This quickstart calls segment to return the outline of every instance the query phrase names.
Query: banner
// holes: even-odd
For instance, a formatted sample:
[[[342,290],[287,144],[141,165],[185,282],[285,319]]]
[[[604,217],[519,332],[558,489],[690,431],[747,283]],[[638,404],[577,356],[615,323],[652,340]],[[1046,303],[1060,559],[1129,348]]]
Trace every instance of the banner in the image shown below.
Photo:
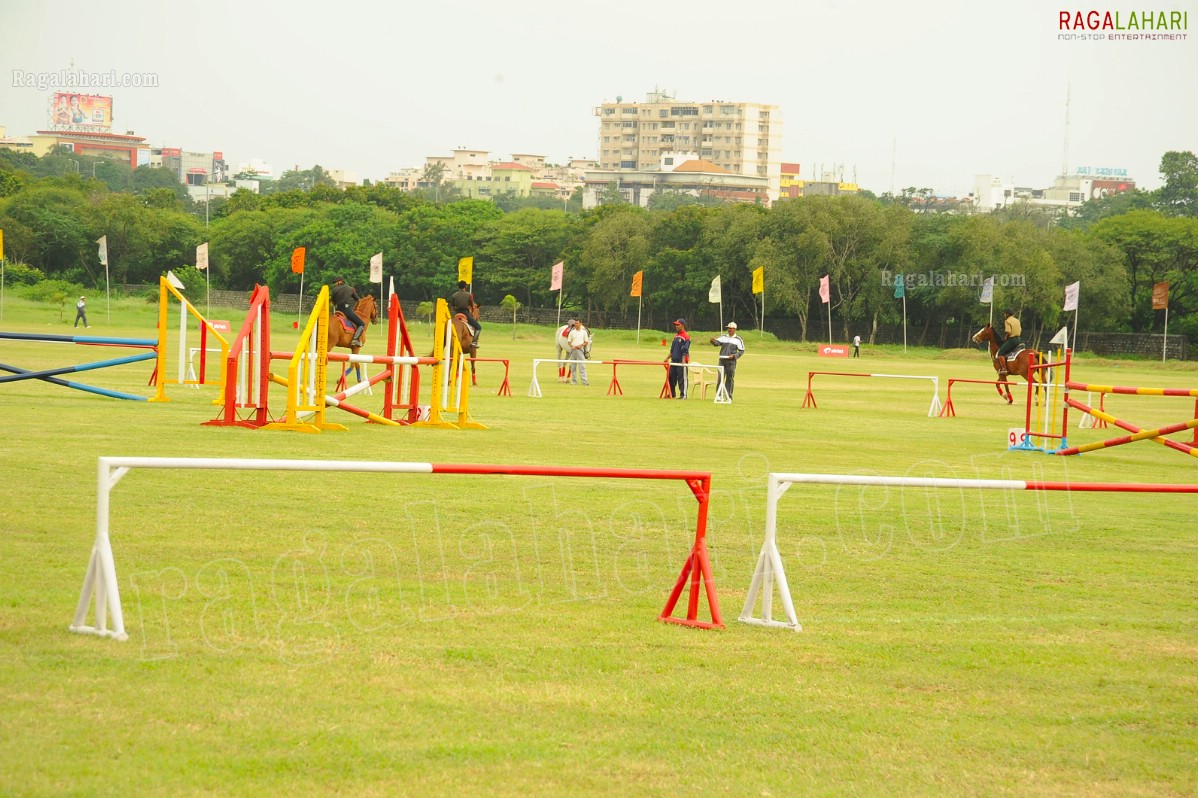
[[[1152,297],[1152,306],[1153,310],[1158,310],[1167,309],[1168,304],[1169,282],[1154,283]]]
[[[722,303],[722,298],[721,279],[718,274],[712,281],[709,291],[709,303]]]
[[[4,260],[3,241],[3,231],[4,230],[0,229],[0,261]]]
[[[472,283],[473,258],[472,257],[464,257],[459,260],[458,269],[458,281],[464,281],[469,284]]]
[[[383,254],[380,252],[372,256],[370,260],[370,274],[369,281],[372,283],[377,283],[381,284],[383,279]]]
[[[763,278],[764,266],[756,268],[752,273],[752,294],[758,294],[763,293]]]
[[[1065,297],[1063,311],[1076,311],[1078,307],[1080,281],[1078,281],[1065,287]]]
[[[291,272],[303,275],[306,250],[306,247],[297,247],[293,252],[291,259]]]
[[[564,260],[563,262],[559,262],[552,267],[550,291],[559,291],[562,289],[564,266]]]
[[[106,130],[111,129],[112,119],[112,97],[106,96],[59,92],[52,95],[50,110],[51,125],[56,128],[63,127],[91,127]]]
[[[830,304],[830,276],[826,275],[820,279],[819,295],[823,304]]]
[[[905,279],[903,273],[895,274],[895,281],[894,298],[905,298]]]
[[[633,275],[630,293],[631,297],[642,297],[642,291],[643,271],[639,271]]]
[[[196,247],[196,268],[199,270],[207,270],[209,265],[208,252],[208,242],[206,242]]]
[[[979,302],[986,304],[993,304],[993,294],[994,280],[993,276],[985,279],[982,286]]]
[[[98,246],[98,257],[101,264],[107,267],[108,263],[108,256],[106,235],[100,238],[97,242]]]

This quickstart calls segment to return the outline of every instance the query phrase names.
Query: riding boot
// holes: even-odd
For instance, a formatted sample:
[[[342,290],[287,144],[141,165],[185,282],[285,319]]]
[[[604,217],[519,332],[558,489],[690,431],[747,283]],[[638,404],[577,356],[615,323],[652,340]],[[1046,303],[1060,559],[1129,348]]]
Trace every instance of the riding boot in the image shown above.
[[[350,348],[360,348],[362,345],[361,338],[363,333],[360,329],[359,331],[355,333],[350,342],[349,345]]]

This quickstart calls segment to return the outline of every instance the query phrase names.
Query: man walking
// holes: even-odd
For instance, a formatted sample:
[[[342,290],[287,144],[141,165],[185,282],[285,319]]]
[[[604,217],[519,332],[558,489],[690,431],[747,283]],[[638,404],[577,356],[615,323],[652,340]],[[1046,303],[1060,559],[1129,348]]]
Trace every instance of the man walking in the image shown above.
[[[669,382],[672,399],[685,399],[687,386],[686,375],[686,363],[689,363],[689,353],[691,341],[686,328],[685,320],[680,318],[674,321],[675,335],[671,345],[670,353],[666,360],[669,365]]]
[[[856,358],[860,358],[859,350],[861,342],[861,339],[859,335],[855,335],[852,342],[853,346],[853,353],[852,357]]]
[[[567,344],[569,348],[570,372],[570,380],[571,384],[577,385],[581,377],[581,384],[585,386],[589,385],[585,362],[588,343],[588,333],[580,320],[575,320],[573,328],[567,336]]]
[[[335,309],[341,311],[347,320],[355,326],[349,348],[361,347],[361,339],[366,325],[356,312],[356,304],[360,298],[355,288],[345,283],[344,277],[337,277],[330,292],[330,297]]]
[[[735,322],[728,322],[726,335],[711,338],[709,343],[720,348],[719,363],[723,368],[724,377],[723,384],[726,395],[731,401],[733,394],[735,373],[737,361],[745,352],[744,342],[737,333],[737,326]]]
[[[86,313],[86,300],[84,296],[80,296],[76,304],[77,312],[75,320],[74,327],[77,328],[81,320],[86,328],[90,326],[88,323]]]

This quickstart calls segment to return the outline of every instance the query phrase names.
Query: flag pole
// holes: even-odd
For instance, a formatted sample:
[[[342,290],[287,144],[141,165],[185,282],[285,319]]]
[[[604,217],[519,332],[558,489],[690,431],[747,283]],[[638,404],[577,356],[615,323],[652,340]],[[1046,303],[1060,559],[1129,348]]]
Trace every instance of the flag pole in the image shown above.
[[[905,288],[904,290],[904,294],[902,298],[903,302],[903,348],[904,354],[907,354],[907,307],[905,295]]]
[[[763,340],[764,336],[764,319],[765,311],[764,288],[764,280],[762,280],[762,288],[761,315],[759,339]]]
[[[560,326],[561,307],[562,295],[562,290],[560,287],[558,290],[559,296],[557,306],[557,326],[561,327]]]
[[[1162,363],[1166,361],[1167,344],[1168,308],[1167,302],[1166,300],[1164,319],[1164,328],[1162,348]]]
[[[300,322],[302,319],[303,286],[304,280],[304,272],[301,270],[301,280],[299,294],[299,309],[297,313],[297,321],[296,326],[298,327]]]
[[[827,317],[828,315],[829,342],[830,345],[832,342],[832,330],[831,309],[830,296],[829,301],[826,303],[828,308]]]
[[[991,280],[991,292],[989,304],[989,319],[988,323],[993,329],[993,291],[994,275],[992,275]]]
[[[638,295],[638,316],[637,339],[638,346],[640,341],[641,323],[641,313],[643,297]]]
[[[111,298],[109,272],[109,266],[106,257],[105,261],[106,279],[106,306],[107,322],[111,325]]]

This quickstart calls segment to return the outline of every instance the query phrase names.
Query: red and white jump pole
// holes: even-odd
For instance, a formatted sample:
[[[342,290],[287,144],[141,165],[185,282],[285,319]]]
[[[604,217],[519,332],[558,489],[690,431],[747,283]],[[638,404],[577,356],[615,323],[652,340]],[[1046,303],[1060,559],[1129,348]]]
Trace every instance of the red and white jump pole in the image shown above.
[[[932,384],[932,396],[928,414],[929,418],[937,416],[941,410],[941,405],[938,395],[938,377],[929,375],[909,375],[870,373],[861,373],[818,371],[809,371],[807,391],[802,404],[803,408],[818,408],[813,393],[813,379],[815,375],[850,377],[920,380],[929,380]]]
[[[456,464],[413,462],[146,457],[100,457],[98,462],[96,535],[84,581],[70,631],[123,640],[127,640],[109,532],[110,494],[121,479],[132,469],[215,470],[383,473],[461,475],[551,476],[600,479],[683,480],[698,502],[696,529],[689,555],[659,617],[664,622],[706,629],[724,629],[719,608],[713,574],[705,542],[709,500],[711,495],[711,476],[708,472],[669,470],[528,465]],[[690,589],[685,618],[673,617],[673,611],[689,581]],[[697,613],[703,593],[707,600],[711,621],[700,620]],[[94,625],[87,625],[88,610],[94,598],[95,608]]]

